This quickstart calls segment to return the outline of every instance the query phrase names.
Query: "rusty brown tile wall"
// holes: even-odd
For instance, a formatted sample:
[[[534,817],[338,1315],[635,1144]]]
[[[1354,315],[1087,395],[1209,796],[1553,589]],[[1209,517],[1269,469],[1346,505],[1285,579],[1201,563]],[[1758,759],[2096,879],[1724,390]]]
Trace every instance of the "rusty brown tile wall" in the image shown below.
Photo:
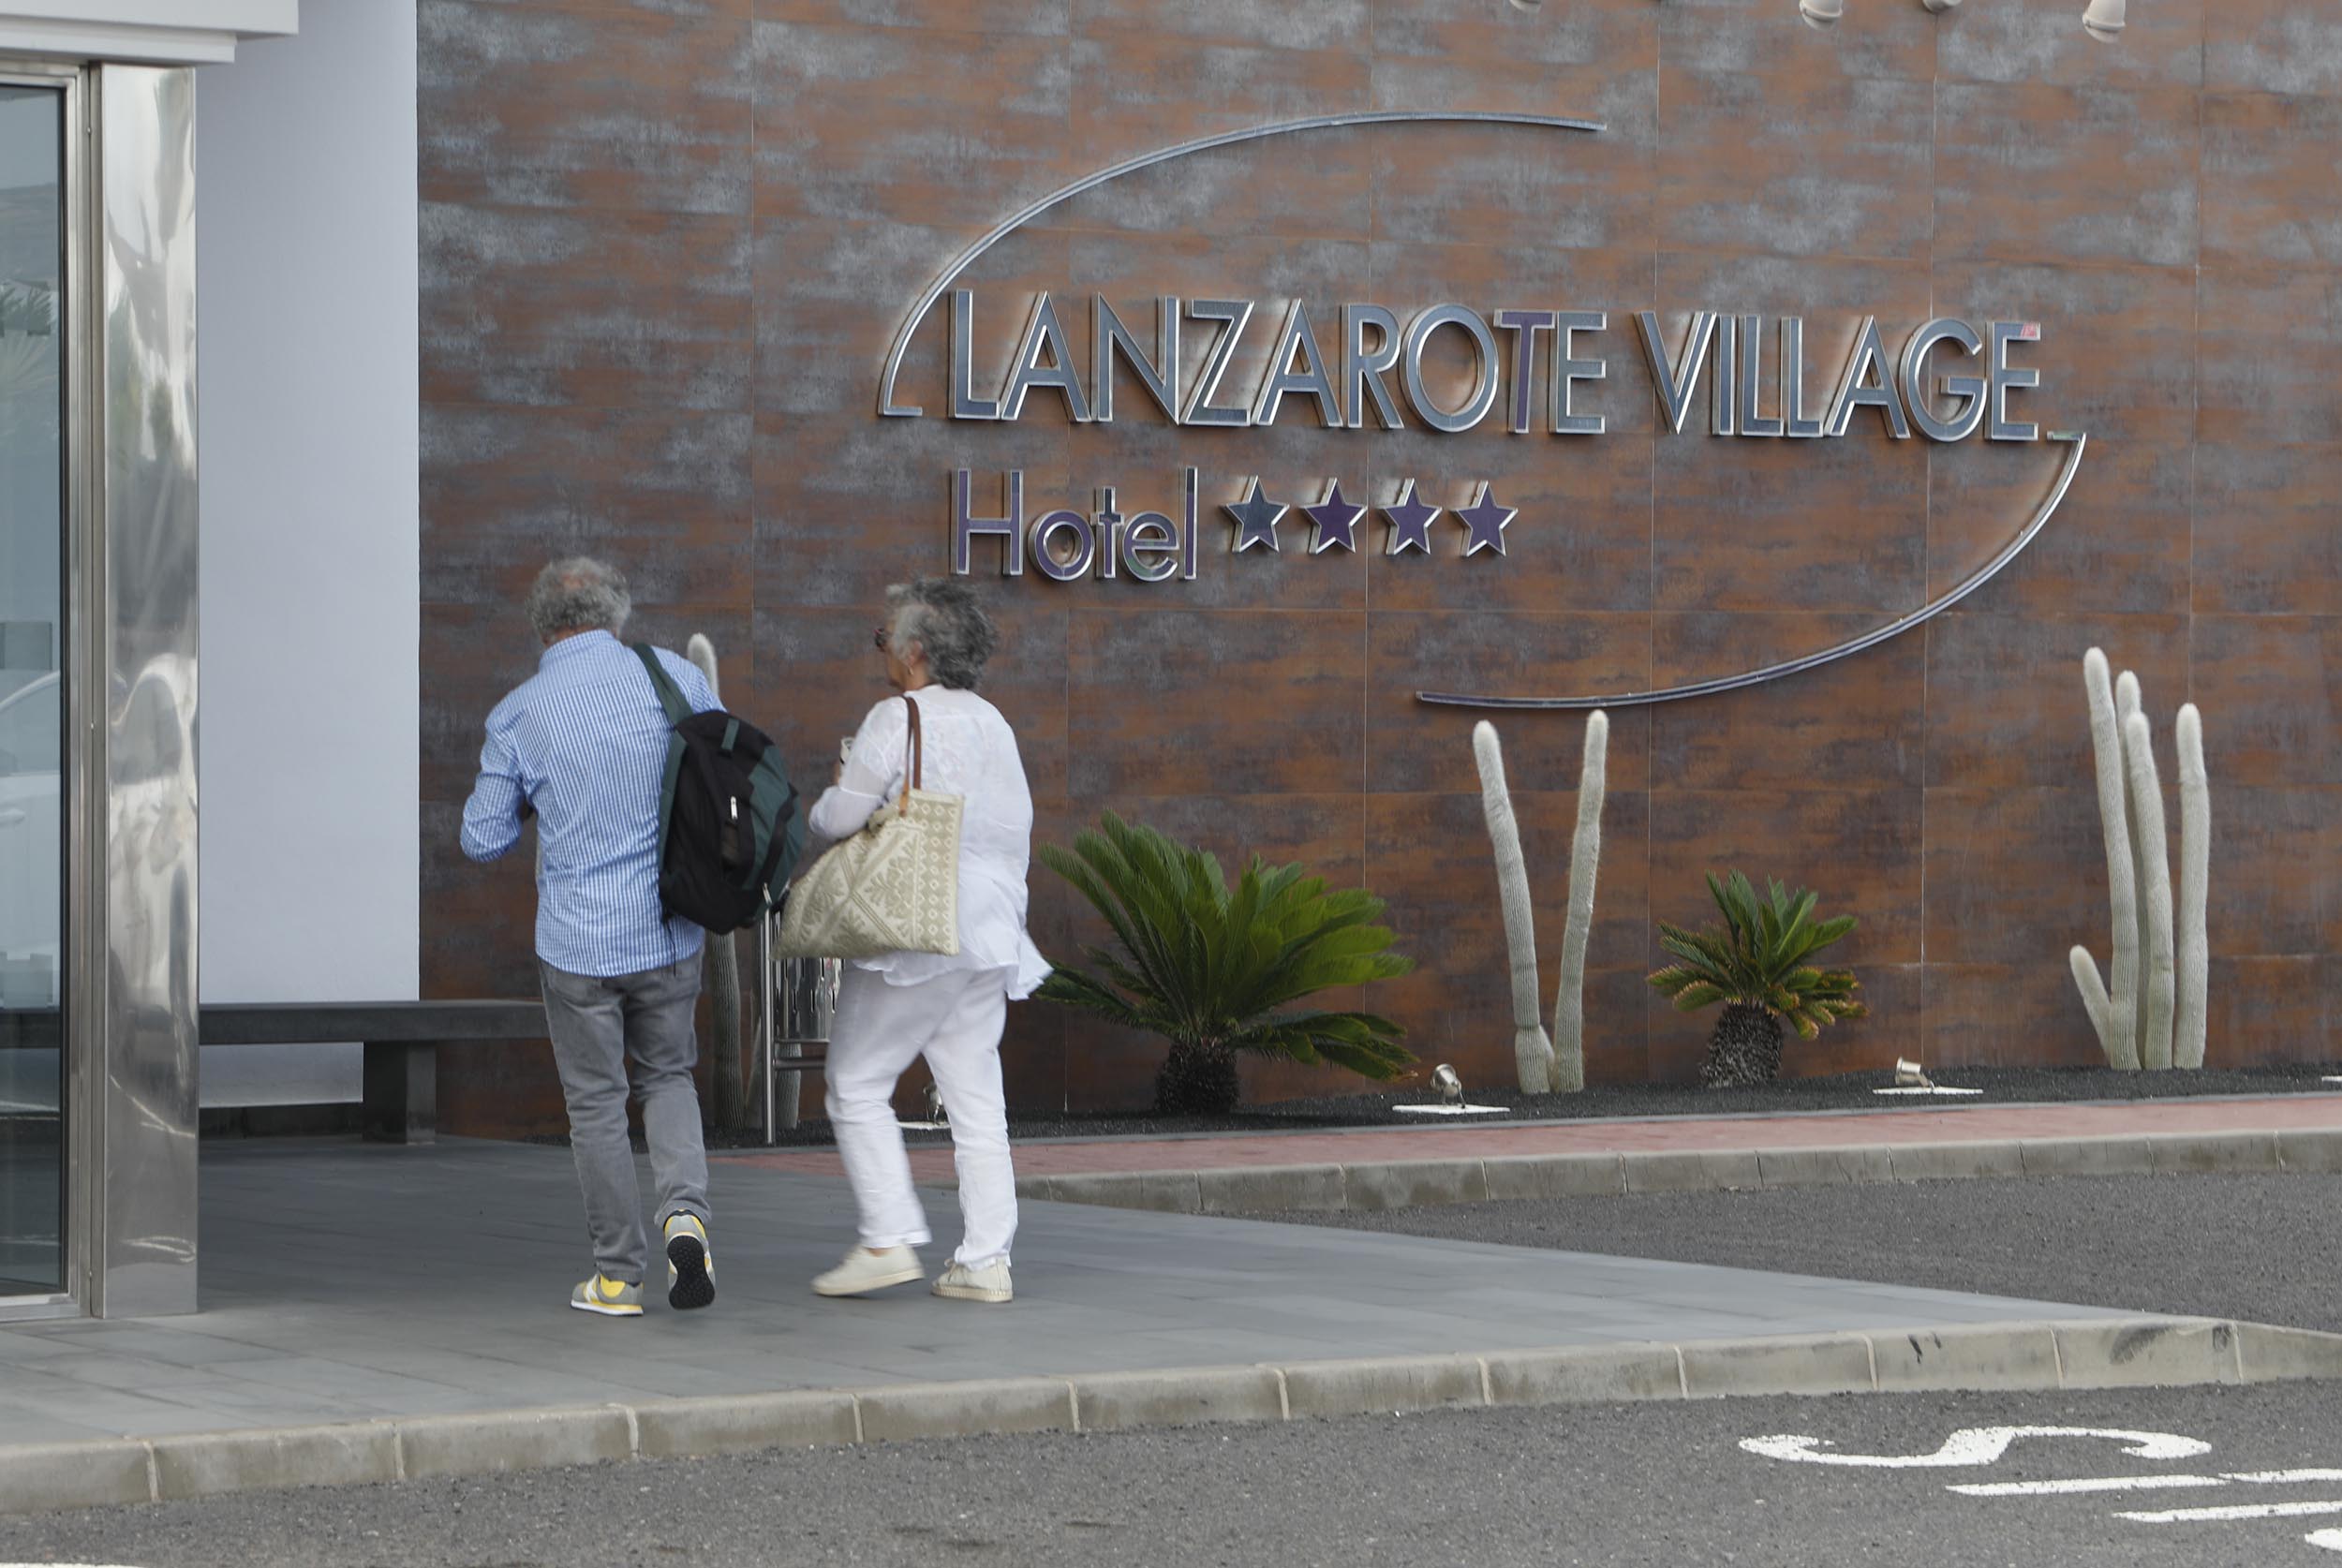
[[[1808,400],[1823,400],[1865,315],[1890,337],[1930,314],[2041,322],[2018,416],[2092,437],[2065,508],[2012,569],[1924,630],[1820,672],[1725,698],[1614,713],[1600,898],[1588,974],[1589,1074],[1603,1082],[1692,1073],[1707,1026],[1650,996],[1653,919],[1703,919],[1702,871],[1727,865],[1811,885],[1863,924],[1845,945],[1874,1014],[1791,1055],[1791,1070],[2095,1059],[2064,954],[2106,948],[2104,872],[2078,661],[2095,644],[2143,677],[2167,787],[2175,706],[2201,703],[2215,791],[2213,1058],[2330,1059],[2342,915],[2342,12],[2329,0],[2155,0],[2112,45],[2082,34],[2078,0],[1975,0],[1939,18],[1905,0],[1855,6],[1832,33],[1803,27],[1790,0],[1330,0],[1300,7],[1206,0],[422,0],[424,976],[433,995],[526,994],[532,986],[527,866],[470,867],[452,842],[485,708],[533,663],[514,601],[542,558],[589,548],[626,564],[652,636],[717,635],[734,701],[776,730],[808,784],[878,691],[867,634],[884,584],[941,567],[949,472],[971,466],[982,509],[1021,466],[1029,516],[1114,483],[1123,510],[1176,510],[1181,468],[1197,467],[1207,558],[1194,584],[985,580],[1006,633],[989,689],[1017,728],[1049,843],[1112,808],[1207,845],[1232,865],[1254,851],[1373,887],[1419,969],[1377,999],[1474,1082],[1509,1076],[1510,996],[1466,711],[1417,703],[1416,689],[1615,690],[1724,673],[1821,647],[1948,592],[1993,555],[2046,492],[2063,449],[1891,441],[1869,413],[1841,443],[1729,441],[1661,431],[1632,313],[1654,308],[1674,334],[1694,307],[1805,318]],[[1608,378],[1579,391],[1603,437],[1324,432],[1296,409],[1268,430],[1173,428],[1124,374],[1115,425],[1079,425],[1045,392],[1014,426],[876,418],[878,367],[904,310],[944,259],[1024,204],[1084,173],[1167,143],[1282,118],[1371,109],[1491,109],[1604,119],[1599,137],[1503,127],[1356,128],[1182,159],[1065,202],[976,262],[975,360],[987,381],[1009,358],[1030,293],[1056,293],[1086,382],[1092,288],[1149,335],[1156,295],[1304,300],[1330,349],[1341,302],[1603,308]],[[1519,512],[1505,558],[1459,559],[1460,528],[1443,518],[1435,558],[1385,556],[1373,516],[1359,555],[1310,555],[1297,511],[1278,555],[1228,556],[1223,505],[1254,475],[1277,499],[1389,501],[1403,480],[1447,505],[1485,480]],[[1497,715],[1536,885],[1544,984],[1553,984],[1583,718]],[[1019,1106],[1132,1104],[1147,1097],[1157,1047],[1030,1006],[1013,1020],[1008,1081]],[[542,1053],[519,1046],[453,1056],[443,1069],[452,1127],[511,1131],[558,1118]],[[1097,923],[1056,878],[1035,870],[1032,929],[1053,953],[1096,939]],[[937,413],[948,392],[941,316],[912,340],[900,392]],[[1263,1065],[1251,1093],[1302,1094],[1341,1080]],[[1255,321],[1229,376],[1249,391],[1273,324]],[[1443,343],[1430,379],[1452,398],[1469,363]]]

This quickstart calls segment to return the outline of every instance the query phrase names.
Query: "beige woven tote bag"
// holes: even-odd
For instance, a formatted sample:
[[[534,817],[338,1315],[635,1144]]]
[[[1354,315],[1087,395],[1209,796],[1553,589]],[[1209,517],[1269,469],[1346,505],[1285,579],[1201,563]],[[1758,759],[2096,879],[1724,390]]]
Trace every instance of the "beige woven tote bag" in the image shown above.
[[[909,780],[898,803],[880,807],[861,831],[827,850],[792,884],[777,940],[780,956],[860,959],[899,951],[956,955],[959,950],[956,893],[963,797],[923,790],[923,742],[919,705],[905,694],[909,714]]]

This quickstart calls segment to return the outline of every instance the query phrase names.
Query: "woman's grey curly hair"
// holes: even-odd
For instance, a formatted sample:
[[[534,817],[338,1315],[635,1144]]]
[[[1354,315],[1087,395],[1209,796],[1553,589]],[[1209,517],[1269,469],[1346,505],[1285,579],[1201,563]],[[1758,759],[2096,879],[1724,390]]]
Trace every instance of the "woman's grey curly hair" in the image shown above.
[[[553,561],[538,575],[525,603],[530,625],[541,641],[548,642],[568,632],[600,629],[620,636],[632,609],[625,577],[614,567],[590,557],[577,556]]]
[[[997,641],[997,630],[970,584],[953,577],[926,577],[886,588],[890,642],[898,658],[914,643],[925,652],[930,679],[946,688],[974,690]]]

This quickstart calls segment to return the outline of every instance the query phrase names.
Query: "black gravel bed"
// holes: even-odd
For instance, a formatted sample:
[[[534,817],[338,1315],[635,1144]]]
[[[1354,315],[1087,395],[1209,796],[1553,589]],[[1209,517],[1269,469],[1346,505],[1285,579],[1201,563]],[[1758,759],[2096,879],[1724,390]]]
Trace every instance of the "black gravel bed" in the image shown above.
[[[1575,1095],[1525,1095],[1516,1090],[1467,1084],[1469,1102],[1508,1107],[1507,1117],[1447,1117],[1401,1114],[1393,1106],[1436,1101],[1428,1087],[1275,1102],[1216,1117],[1165,1117],[1145,1112],[1020,1113],[1011,1116],[1011,1134],[1019,1140],[1319,1131],[1402,1126],[1447,1128],[1542,1120],[1685,1116],[1696,1117],[1827,1111],[1929,1110],[2023,1102],[2063,1102],[2342,1091],[2342,1085],[2320,1082],[2326,1074],[2342,1075],[2342,1064],[2298,1064],[2246,1070],[2120,1073],[2105,1068],[1954,1068],[1930,1071],[1937,1085],[1981,1089],[1972,1097],[1894,1097],[1873,1092],[1892,1083],[1885,1072],[1784,1080],[1759,1087],[1716,1090],[1680,1085],[1597,1085]],[[827,1119],[810,1115],[778,1138],[778,1146],[823,1146],[835,1143]],[[761,1132],[708,1129],[710,1147],[763,1147]],[[905,1136],[912,1143],[944,1141],[947,1133],[912,1132]],[[529,1141],[566,1145],[566,1135],[551,1134]],[[808,1107],[819,1106],[818,1095],[807,1094]]]
[[[2342,1333],[2342,1294],[2335,1292],[2333,1261],[2342,1221],[2342,1176],[2298,1172],[2281,1175],[1989,1179],[1478,1204],[1373,1213],[1279,1212],[1247,1218],[1383,1233],[1694,1263],[2152,1312],[2232,1318]]]

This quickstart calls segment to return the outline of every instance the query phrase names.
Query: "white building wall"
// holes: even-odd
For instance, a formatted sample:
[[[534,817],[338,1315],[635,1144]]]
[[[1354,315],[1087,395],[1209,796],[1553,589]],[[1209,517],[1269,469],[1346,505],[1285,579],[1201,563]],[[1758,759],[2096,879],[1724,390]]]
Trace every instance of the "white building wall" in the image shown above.
[[[415,0],[307,0],[295,38],[246,42],[234,64],[203,67],[197,85],[201,504],[200,957],[203,1001],[413,999],[418,988],[418,226]],[[304,1102],[358,1098],[356,1047],[326,1051],[215,1047],[202,1053],[203,1104]]]

